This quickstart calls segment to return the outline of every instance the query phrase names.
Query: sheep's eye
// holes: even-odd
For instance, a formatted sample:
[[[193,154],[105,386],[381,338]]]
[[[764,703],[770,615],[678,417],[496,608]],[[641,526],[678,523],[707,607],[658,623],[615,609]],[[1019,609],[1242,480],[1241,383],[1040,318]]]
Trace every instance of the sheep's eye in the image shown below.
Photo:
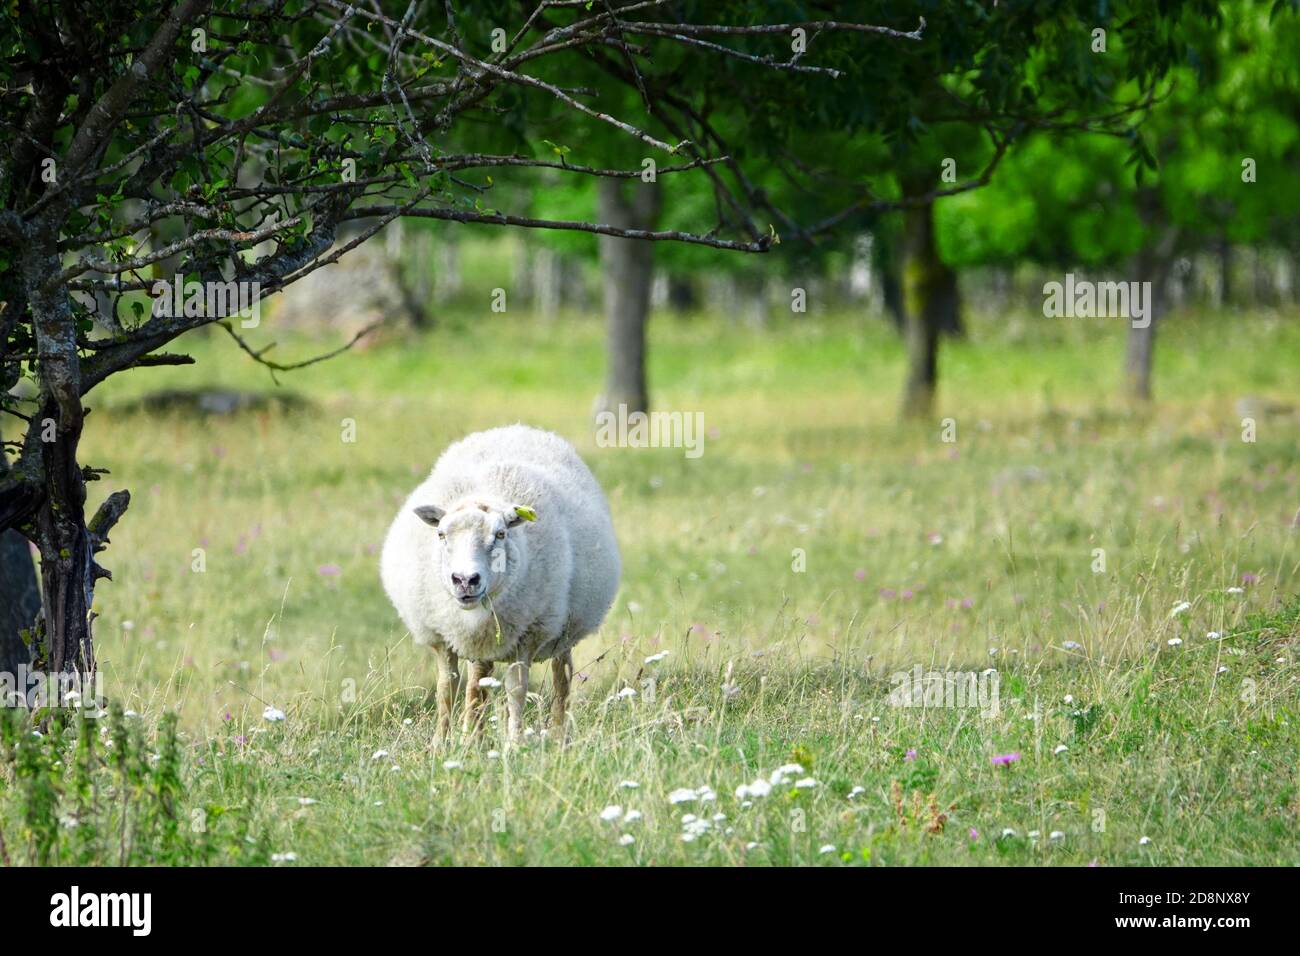
[[[439,531],[438,536],[439,540],[446,541],[446,533]]]
[[[498,531],[495,535],[496,540],[504,540],[505,536],[506,536],[504,531]]]

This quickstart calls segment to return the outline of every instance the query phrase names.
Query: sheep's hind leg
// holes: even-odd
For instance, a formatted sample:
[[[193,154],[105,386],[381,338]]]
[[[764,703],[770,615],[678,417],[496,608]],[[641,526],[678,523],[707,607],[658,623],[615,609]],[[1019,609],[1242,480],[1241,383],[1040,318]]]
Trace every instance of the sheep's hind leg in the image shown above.
[[[459,660],[455,652],[444,646],[436,646],[434,649],[437,656],[438,671],[437,682],[437,725],[436,740],[443,741],[449,739],[451,728],[451,713],[457,694],[459,679]]]
[[[463,731],[476,737],[480,735],[483,727],[486,692],[480,685],[480,681],[491,674],[493,666],[492,661],[472,661],[469,667],[465,699],[463,723]]]
[[[526,656],[508,665],[505,678],[508,714],[508,737],[511,743],[517,743],[522,738],[524,709],[527,697],[529,660]]]
[[[549,733],[551,737],[564,742],[567,736],[566,713],[572,670],[572,661],[570,651],[552,658],[553,695]]]

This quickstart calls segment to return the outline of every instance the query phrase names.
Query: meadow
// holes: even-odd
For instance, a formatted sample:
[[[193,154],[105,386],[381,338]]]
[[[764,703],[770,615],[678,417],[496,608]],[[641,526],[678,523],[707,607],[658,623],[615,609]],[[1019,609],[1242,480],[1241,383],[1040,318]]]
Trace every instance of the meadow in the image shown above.
[[[13,861],[355,864],[1300,864],[1295,832],[1300,809],[1297,641],[1300,637],[1300,326],[1273,313],[1178,314],[1160,332],[1153,407],[1133,412],[1118,399],[1124,328],[1113,320],[1045,320],[1039,315],[973,317],[968,340],[944,346],[939,399],[931,420],[900,424],[895,413],[904,362],[898,337],[878,318],[847,313],[779,321],[761,330],[717,316],[654,316],[649,376],[655,408],[704,413],[705,450],[598,448],[590,420],[603,369],[602,329],[595,318],[488,314],[451,315],[426,337],[393,330],[339,358],[280,376],[281,385],[215,332],[182,342],[198,367],[135,370],[94,392],[82,460],[112,470],[91,495],[129,487],[133,502],[101,560],[115,575],[96,592],[98,658],[114,714],[80,728],[57,717],[38,740],[11,726],[0,770],[0,830]],[[449,441],[472,430],[523,420],[571,438],[607,490],[624,558],[624,584],[602,632],[578,647],[567,747],[543,733],[544,705],[530,704],[531,737],[518,749],[504,746],[501,692],[485,740],[433,747],[432,655],[412,644],[378,584],[378,548],[398,505]],[[892,674],[925,670],[997,673],[998,708],[897,706]],[[156,390],[202,386],[295,397],[222,416],[152,409],[140,400]],[[253,337],[285,362],[338,344],[276,329],[273,312]],[[546,698],[550,668],[536,667],[532,685]],[[1255,420],[1254,441],[1243,441],[1243,416]]]

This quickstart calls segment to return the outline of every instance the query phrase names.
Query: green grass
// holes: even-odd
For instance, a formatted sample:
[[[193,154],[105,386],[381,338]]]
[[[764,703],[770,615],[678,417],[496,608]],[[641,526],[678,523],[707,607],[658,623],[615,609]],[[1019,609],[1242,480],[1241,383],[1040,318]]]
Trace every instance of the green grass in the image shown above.
[[[265,372],[217,336],[190,340],[199,368],[134,371],[95,393],[82,460],[113,471],[91,497],[130,487],[133,503],[102,559],[115,575],[96,592],[98,654],[110,698],[136,713],[138,767],[90,766],[101,802],[81,814],[91,826],[49,828],[77,802],[71,729],[44,737],[45,761],[0,763],[0,827],[13,857],[110,862],[262,862],[291,851],[300,863],[824,863],[1295,864],[1297,814],[1297,540],[1300,329],[1267,315],[1180,316],[1161,332],[1157,406],[1133,415],[1116,398],[1123,330],[1110,323],[989,316],[944,351],[941,396],[931,422],[896,423],[902,352],[890,330],[847,314],[760,330],[719,320],[654,320],[651,378],[657,408],[704,412],[705,452],[596,448],[588,416],[603,370],[599,325],[577,316],[554,325],[484,313],[456,315],[426,340],[400,337],[283,378],[307,406],[208,419],[133,411],[133,400],[153,389],[207,384],[270,390]],[[431,654],[412,646],[378,585],[376,552],[396,508],[448,441],[468,431],[522,419],[570,436],[608,491],[624,556],[624,586],[603,630],[579,647],[569,747],[539,740],[509,752],[493,726],[483,745],[432,749]],[[971,709],[890,706],[891,674],[914,668],[999,672],[998,715]],[[782,786],[743,809],[734,789],[794,761],[817,787]],[[1242,442],[1238,398],[1258,395],[1257,442]],[[681,840],[683,813],[727,815],[694,841]],[[717,801],[670,805],[668,793],[705,784]],[[163,713],[178,713],[180,741],[171,749],[155,739]],[[286,335],[281,361],[329,347]],[[644,814],[626,826],[599,819],[610,804]],[[118,840],[124,794],[139,841]],[[174,754],[180,783],[153,779]],[[941,441],[940,419],[956,420],[957,442]],[[272,313],[254,336],[263,345],[276,331]],[[288,714],[283,723],[262,720],[268,704]],[[547,668],[536,668],[533,687],[547,694]]]

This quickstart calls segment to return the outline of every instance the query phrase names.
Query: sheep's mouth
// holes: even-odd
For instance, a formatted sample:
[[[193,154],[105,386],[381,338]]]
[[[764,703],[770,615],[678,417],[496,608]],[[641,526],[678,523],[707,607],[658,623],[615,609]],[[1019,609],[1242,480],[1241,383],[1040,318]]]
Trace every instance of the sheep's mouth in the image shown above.
[[[456,599],[460,606],[467,609],[479,605],[483,600],[487,590],[482,590],[471,594],[469,593],[456,595]]]

